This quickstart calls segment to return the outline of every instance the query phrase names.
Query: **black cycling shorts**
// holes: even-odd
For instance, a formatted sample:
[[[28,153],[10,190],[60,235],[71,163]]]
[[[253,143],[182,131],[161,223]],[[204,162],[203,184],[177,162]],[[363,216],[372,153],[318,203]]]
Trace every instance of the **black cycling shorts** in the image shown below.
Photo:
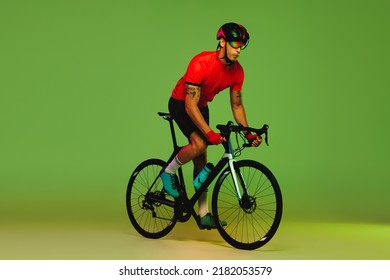
[[[184,135],[189,139],[191,134],[195,131],[200,131],[196,125],[193,122],[185,110],[185,102],[183,101],[177,100],[171,97],[169,101],[168,108],[169,106],[169,111],[173,118]],[[207,124],[209,124],[209,110],[208,106],[207,106],[203,108],[199,108],[201,113]],[[202,132],[200,135],[203,136]]]

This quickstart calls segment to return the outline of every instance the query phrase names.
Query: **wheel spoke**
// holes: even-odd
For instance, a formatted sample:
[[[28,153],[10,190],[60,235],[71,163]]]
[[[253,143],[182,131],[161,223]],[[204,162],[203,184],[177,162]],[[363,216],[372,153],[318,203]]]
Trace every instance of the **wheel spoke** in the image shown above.
[[[258,162],[248,160],[236,162],[238,172],[245,182],[247,192],[244,192],[240,202],[238,201],[233,180],[228,169],[223,172],[214,190],[213,197],[213,214],[220,219],[227,222],[227,226],[218,228],[223,238],[230,244],[235,247],[243,249],[256,249],[266,244],[272,237],[276,231],[280,222],[282,210],[282,200],[279,186],[275,178],[267,168]]]
[[[173,208],[159,202],[152,202],[150,199],[146,200],[147,193],[148,191],[156,195],[160,195],[162,191],[162,183],[160,178],[158,177],[161,169],[166,165],[163,161],[155,159],[151,159],[140,164],[133,173],[128,185],[126,200],[129,218],[135,229],[142,235],[149,238],[159,238],[169,233],[174,226],[176,222]]]

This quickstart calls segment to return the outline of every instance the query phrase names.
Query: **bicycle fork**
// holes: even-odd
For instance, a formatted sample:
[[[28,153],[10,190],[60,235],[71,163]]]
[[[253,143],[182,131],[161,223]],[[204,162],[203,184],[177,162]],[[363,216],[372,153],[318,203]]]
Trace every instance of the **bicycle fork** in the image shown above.
[[[231,154],[228,154],[227,156],[229,161],[228,162],[228,166],[229,164],[230,171],[233,181],[237,197],[237,198],[240,202],[242,196],[239,188],[238,180],[235,165],[235,160]],[[240,179],[243,177],[241,176],[239,177],[241,177]],[[243,183],[245,182],[240,182]]]
[[[242,196],[239,185],[240,186],[241,185],[245,195],[247,193],[246,188],[246,184],[244,179],[240,171],[236,166],[236,161],[232,153],[224,153],[223,157],[228,159],[228,164],[232,178],[234,185],[238,201],[242,201]]]
[[[239,168],[237,167],[236,162],[233,157],[229,157],[229,167],[237,197],[239,204],[243,211],[249,214],[254,212],[257,206],[256,197],[249,195],[248,191],[248,187],[244,179],[244,177]],[[240,190],[240,185],[242,189],[242,193]]]

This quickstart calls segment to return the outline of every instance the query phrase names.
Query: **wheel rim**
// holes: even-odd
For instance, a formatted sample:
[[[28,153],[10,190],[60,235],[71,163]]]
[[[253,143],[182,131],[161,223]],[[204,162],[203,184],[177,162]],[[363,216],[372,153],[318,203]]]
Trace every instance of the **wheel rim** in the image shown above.
[[[248,194],[242,194],[242,198],[239,203],[230,172],[224,172],[220,179],[218,180],[213,199],[213,212],[219,219],[227,222],[227,226],[218,228],[219,232],[228,243],[235,247],[243,249],[255,249],[260,247],[267,243],[273,236],[280,222],[282,207],[280,190],[274,177],[266,168],[260,170],[259,163],[253,166],[251,160],[251,165],[240,164],[240,171],[248,187]]]
[[[166,205],[156,202],[150,202],[145,195],[147,191],[158,176],[163,164],[159,164],[156,162],[150,162],[150,163],[139,166],[133,174],[129,182],[127,198],[127,208],[129,217],[135,229],[142,235],[149,238],[159,238],[167,234],[172,229],[176,222],[174,218],[174,209]],[[162,183],[160,179],[158,179],[151,190],[154,194],[163,196],[165,195],[162,191]]]

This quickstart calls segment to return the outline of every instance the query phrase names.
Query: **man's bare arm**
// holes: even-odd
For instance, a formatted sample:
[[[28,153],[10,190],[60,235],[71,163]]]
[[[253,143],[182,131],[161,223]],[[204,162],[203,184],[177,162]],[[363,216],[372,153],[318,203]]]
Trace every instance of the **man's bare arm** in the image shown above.
[[[194,123],[205,136],[211,129],[204,119],[197,105],[199,101],[201,92],[201,87],[196,85],[188,84],[186,84],[186,89],[185,108],[187,113],[190,117]]]

